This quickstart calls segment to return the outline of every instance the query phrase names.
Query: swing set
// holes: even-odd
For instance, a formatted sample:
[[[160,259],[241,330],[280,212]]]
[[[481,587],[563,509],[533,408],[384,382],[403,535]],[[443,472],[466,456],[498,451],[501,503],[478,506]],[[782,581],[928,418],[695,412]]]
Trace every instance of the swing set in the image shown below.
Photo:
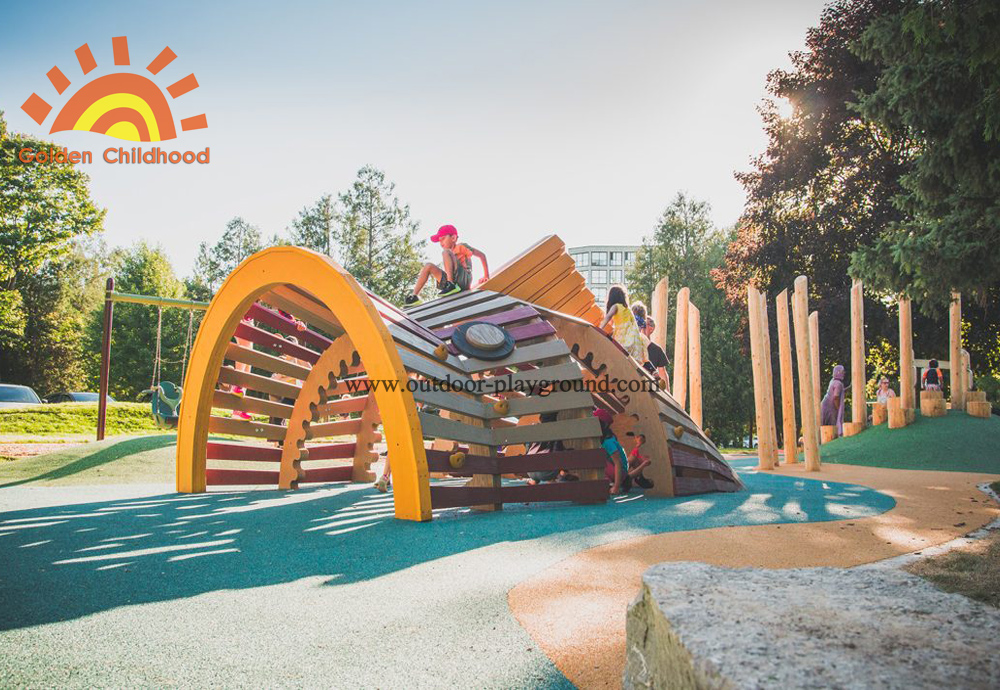
[[[157,307],[157,324],[156,343],[150,387],[140,393],[139,400],[150,399],[151,414],[159,428],[174,429],[177,425],[179,409],[183,392],[181,386],[161,378],[162,364],[181,364],[181,380],[183,381],[193,340],[194,311],[206,311],[209,303],[196,301],[114,292],[114,278],[108,278],[106,285],[106,295],[102,344],[100,379],[100,393],[97,424],[97,440],[103,440],[105,434],[111,353],[111,334],[114,306],[116,302],[143,304]],[[163,308],[173,308],[188,309],[189,320],[183,356],[181,360],[164,360],[162,354]]]

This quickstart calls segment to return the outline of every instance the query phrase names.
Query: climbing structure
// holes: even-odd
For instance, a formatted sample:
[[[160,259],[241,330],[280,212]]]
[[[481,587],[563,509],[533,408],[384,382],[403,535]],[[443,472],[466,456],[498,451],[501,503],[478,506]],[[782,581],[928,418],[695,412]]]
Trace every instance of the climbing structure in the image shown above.
[[[185,383],[178,435],[177,486],[181,492],[199,492],[214,484],[261,485],[293,489],[305,483],[373,480],[374,445],[384,439],[392,465],[396,516],[426,521],[434,508],[461,506],[496,509],[506,502],[567,501],[594,503],[608,498],[599,423],[591,415],[595,403],[616,413],[615,430],[624,442],[629,433],[646,433],[647,449],[656,460],[648,475],[654,482],[653,493],[667,496],[738,488],[739,482],[709,440],[635,362],[585,318],[595,316],[590,291],[579,297],[582,282],[559,238],[548,238],[497,272],[489,283],[503,290],[482,289],[437,300],[405,313],[367,291],[329,258],[295,247],[270,248],[245,260],[216,293],[199,330]],[[532,485],[501,480],[503,475],[562,468],[579,476],[581,481]],[[430,472],[470,479],[430,484]],[[543,285],[532,278],[549,265]],[[558,440],[564,449],[538,452],[549,448]]]

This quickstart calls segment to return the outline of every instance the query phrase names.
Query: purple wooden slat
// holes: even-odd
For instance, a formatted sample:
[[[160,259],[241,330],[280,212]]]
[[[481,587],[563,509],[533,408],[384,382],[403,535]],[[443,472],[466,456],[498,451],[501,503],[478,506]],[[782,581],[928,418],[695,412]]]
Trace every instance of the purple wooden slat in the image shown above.
[[[504,325],[527,319],[534,316],[538,316],[538,312],[532,307],[528,306],[522,306],[507,311],[485,316],[464,319],[464,321],[473,321],[491,323],[497,325]],[[433,334],[443,339],[450,338],[458,325],[435,330]]]

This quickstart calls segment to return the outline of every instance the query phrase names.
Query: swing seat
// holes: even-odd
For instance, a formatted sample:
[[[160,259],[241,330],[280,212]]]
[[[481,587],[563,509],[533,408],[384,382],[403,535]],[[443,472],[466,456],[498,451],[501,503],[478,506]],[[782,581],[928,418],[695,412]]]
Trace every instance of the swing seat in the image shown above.
[[[157,388],[151,390],[152,395],[150,400],[152,415],[158,427],[166,429],[176,429],[178,422],[178,411],[182,396],[182,388],[168,381],[161,381]]]

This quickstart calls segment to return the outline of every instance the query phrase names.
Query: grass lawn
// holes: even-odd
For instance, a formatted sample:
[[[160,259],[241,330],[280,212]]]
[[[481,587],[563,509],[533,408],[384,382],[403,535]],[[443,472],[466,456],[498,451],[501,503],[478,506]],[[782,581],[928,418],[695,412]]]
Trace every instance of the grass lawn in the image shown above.
[[[72,403],[48,404],[23,408],[0,409],[0,435],[18,437],[18,441],[52,436],[69,437],[77,435],[92,438],[96,432],[97,412],[98,404],[94,403]],[[106,425],[106,435],[157,433],[161,432],[152,420],[149,403],[117,402],[108,405]]]
[[[960,547],[938,556],[928,557],[906,567],[908,571],[926,578],[944,591],[955,592],[996,607],[1000,607],[1000,532],[993,533],[967,546]]]
[[[960,411],[949,411],[946,417],[928,418],[917,413],[915,423],[902,429],[889,430],[886,424],[872,427],[855,436],[840,438],[821,446],[821,460],[825,462],[903,469],[977,472],[1000,474],[1000,417],[977,418]]]
[[[65,449],[44,455],[0,463],[0,487],[30,483],[35,485],[169,483],[174,482],[176,433],[161,433],[156,435],[122,436],[108,438],[103,441],[69,446]]]

